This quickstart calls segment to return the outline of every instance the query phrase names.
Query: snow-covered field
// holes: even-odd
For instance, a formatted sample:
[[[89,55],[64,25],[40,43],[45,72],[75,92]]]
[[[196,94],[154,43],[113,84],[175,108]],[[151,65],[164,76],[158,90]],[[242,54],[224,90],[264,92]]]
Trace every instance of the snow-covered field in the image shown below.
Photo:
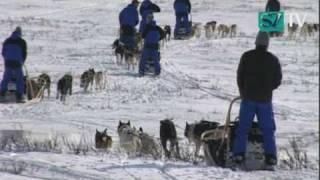
[[[253,179],[318,179],[319,164],[319,92],[319,36],[304,39],[288,40],[286,36],[271,40],[270,51],[279,57],[283,72],[282,86],[274,92],[274,107],[277,126],[277,141],[279,149],[288,147],[289,139],[296,138],[310,160],[308,168],[296,170],[287,170],[281,167],[275,172],[234,172],[228,169],[208,167],[203,163],[195,166],[190,162],[155,160],[144,157],[128,158],[118,151],[116,128],[119,120],[125,121],[129,120],[137,127],[142,126],[147,133],[159,138],[159,120],[173,117],[182,144],[186,145],[186,140],[183,136],[185,121],[192,122],[204,119],[224,123],[227,110],[230,100],[238,95],[236,83],[236,70],[242,53],[254,47],[255,35],[257,31],[257,13],[265,8],[265,0],[200,0],[192,1],[193,8],[192,21],[203,23],[213,20],[226,24],[237,24],[240,29],[236,38],[219,38],[205,39],[203,30],[200,39],[193,38],[187,41],[171,41],[162,48],[162,72],[159,78],[146,77],[142,78],[136,77],[137,72],[128,71],[125,66],[116,65],[110,44],[116,39],[118,26],[118,13],[130,1],[124,0],[12,0],[0,2],[0,38],[2,42],[18,24],[22,27],[24,36],[28,43],[28,58],[26,63],[30,76],[35,77],[44,71],[52,77],[52,96],[37,104],[30,105],[4,104],[0,105],[0,134],[6,130],[24,130],[36,138],[45,139],[63,136],[75,142],[86,138],[86,143],[92,145],[96,128],[101,130],[107,127],[115,142],[110,152],[89,151],[86,155],[75,155],[67,151],[57,152],[12,152],[0,151],[0,179],[144,179],[148,180],[173,179]],[[108,85],[106,90],[84,93],[79,86],[79,78],[82,72],[90,67],[107,72]],[[317,0],[282,0],[282,4],[287,12],[296,12],[307,15],[307,22],[319,23],[319,9]],[[75,78],[74,85],[74,94],[63,104],[55,99],[56,83],[66,72],[71,72]],[[175,19],[172,5],[173,1],[154,0],[162,9],[162,13],[155,15],[159,25],[170,24],[173,28]],[[234,118],[238,113],[239,104],[235,105],[232,114]],[[3,71],[3,61],[0,60],[0,78]]]

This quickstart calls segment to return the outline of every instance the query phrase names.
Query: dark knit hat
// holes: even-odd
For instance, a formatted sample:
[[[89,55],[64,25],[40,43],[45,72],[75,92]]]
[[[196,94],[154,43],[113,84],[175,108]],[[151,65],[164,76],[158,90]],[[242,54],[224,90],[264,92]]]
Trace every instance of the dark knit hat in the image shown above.
[[[259,31],[256,38],[255,44],[258,46],[258,45],[265,46],[269,46],[269,39],[270,39],[268,34],[267,32],[263,32]]]
[[[12,34],[16,34],[14,35],[20,37],[22,36],[22,30],[20,26],[17,26],[13,32]]]
[[[137,0],[132,0],[132,4],[138,4],[141,3]]]
[[[20,33],[21,35],[22,31],[22,30],[20,26],[17,26],[15,30],[15,32]]]

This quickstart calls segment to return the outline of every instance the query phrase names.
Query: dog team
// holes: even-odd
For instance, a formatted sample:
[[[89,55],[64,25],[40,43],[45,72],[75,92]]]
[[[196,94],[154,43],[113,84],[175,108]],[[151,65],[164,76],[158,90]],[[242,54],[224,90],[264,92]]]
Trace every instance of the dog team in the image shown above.
[[[178,140],[178,137],[175,124],[174,125],[173,119],[165,119],[160,121],[160,143],[153,137],[144,132],[141,127],[138,129],[131,125],[131,121],[125,122],[119,121],[117,129],[117,133],[119,137],[119,145],[122,150],[129,155],[150,155],[155,158],[160,158],[162,155],[162,151],[166,158],[175,158],[180,159],[181,157]],[[195,149],[194,156],[195,158],[199,157],[199,152],[202,145],[201,136],[203,132],[214,129],[219,128],[219,123],[202,120],[200,122],[196,122],[192,124],[186,124],[184,131],[184,136],[188,139],[189,143],[195,144]],[[112,137],[107,134],[107,128],[102,132],[96,129],[95,140],[95,147],[98,149],[110,149],[112,146]]]
[[[106,74],[102,71],[95,72],[94,68],[89,68],[89,69],[83,72],[80,77],[80,88],[84,88],[84,92],[88,92],[89,88],[92,90],[95,83],[95,89],[97,90],[101,90],[106,88],[107,79],[106,78]],[[32,79],[28,80],[28,99],[32,99],[36,97],[39,93],[40,94],[39,98],[43,98],[46,90],[47,92],[47,96],[50,97],[51,79],[49,75],[45,73],[41,73],[37,78],[37,81],[36,81]],[[56,99],[60,99],[63,103],[66,99],[67,94],[68,95],[72,95],[73,83],[73,77],[70,72],[61,77],[58,81],[57,84],[57,90]]]

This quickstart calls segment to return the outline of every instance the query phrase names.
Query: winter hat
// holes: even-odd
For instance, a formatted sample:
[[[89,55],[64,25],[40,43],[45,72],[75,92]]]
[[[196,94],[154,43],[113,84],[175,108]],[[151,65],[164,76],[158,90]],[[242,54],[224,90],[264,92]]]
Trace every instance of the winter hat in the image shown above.
[[[21,37],[22,35],[22,31],[20,26],[17,26],[15,30],[13,31],[12,35],[17,37]]]
[[[132,4],[138,4],[141,3],[137,0],[132,0]]]
[[[258,45],[265,46],[269,46],[269,36],[267,32],[263,32],[259,31],[257,36],[256,39],[255,43],[258,47]]]

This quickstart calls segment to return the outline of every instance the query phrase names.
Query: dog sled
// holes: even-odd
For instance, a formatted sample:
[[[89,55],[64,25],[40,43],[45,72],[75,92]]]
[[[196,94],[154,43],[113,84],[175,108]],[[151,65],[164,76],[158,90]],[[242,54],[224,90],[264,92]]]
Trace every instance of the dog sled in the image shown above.
[[[16,84],[15,79],[12,79],[8,84],[8,89],[6,95],[0,99],[0,103],[16,103],[16,102],[28,104],[32,104],[40,102],[42,98],[41,98],[44,91],[44,86],[40,87],[36,87],[35,81],[27,78],[26,77],[25,82],[26,91],[24,95],[26,98],[19,100],[16,97]]]
[[[8,86],[7,91],[5,96],[0,98],[0,103],[15,103],[20,102],[18,103],[32,104],[40,102],[43,96],[44,91],[45,87],[45,84],[40,87],[39,86],[36,81],[29,77],[25,66],[26,74],[28,75],[24,77],[25,94],[23,95],[27,98],[24,98],[20,100],[17,99],[16,94],[17,89],[16,88],[16,78],[14,77],[8,82]]]
[[[237,117],[234,121],[231,121],[231,113],[232,105],[241,98],[239,96],[231,101],[227,114],[226,120],[224,125],[212,130],[205,131],[201,136],[201,141],[203,142],[204,152],[205,159],[208,165],[213,166],[217,166],[229,168],[232,168],[233,164],[232,159],[232,150],[233,142],[235,138],[235,130],[239,122]],[[252,126],[248,134],[247,143],[247,147],[245,156],[244,169],[249,171],[254,170],[260,170],[265,169],[264,156],[263,143],[263,139],[262,134],[258,126],[257,122],[253,122]]]

